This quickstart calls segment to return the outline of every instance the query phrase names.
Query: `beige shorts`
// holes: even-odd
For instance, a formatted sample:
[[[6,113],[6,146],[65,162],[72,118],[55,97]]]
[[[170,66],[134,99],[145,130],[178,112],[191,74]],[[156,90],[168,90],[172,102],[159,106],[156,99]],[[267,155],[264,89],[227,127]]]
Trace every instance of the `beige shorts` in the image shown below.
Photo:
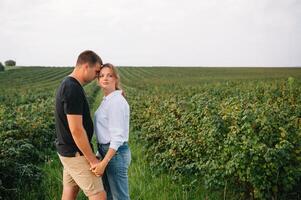
[[[66,186],[79,186],[85,194],[87,197],[101,192],[105,190],[104,189],[101,177],[97,177],[90,169],[90,165],[84,156],[68,157],[64,157],[60,155],[59,156],[60,160],[63,165],[63,185]]]

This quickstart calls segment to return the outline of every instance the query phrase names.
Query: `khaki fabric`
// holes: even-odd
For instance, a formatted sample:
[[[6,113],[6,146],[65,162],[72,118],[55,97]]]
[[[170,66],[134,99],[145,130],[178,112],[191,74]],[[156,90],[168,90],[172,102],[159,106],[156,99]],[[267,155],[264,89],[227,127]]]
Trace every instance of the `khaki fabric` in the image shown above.
[[[94,195],[100,192],[104,191],[104,189],[101,177],[97,177],[90,169],[90,165],[84,156],[80,156],[78,153],[76,157],[64,157],[60,155],[59,156],[59,157],[64,168],[63,171],[63,185],[68,186],[75,186],[77,185],[82,189],[86,196],[89,196]]]

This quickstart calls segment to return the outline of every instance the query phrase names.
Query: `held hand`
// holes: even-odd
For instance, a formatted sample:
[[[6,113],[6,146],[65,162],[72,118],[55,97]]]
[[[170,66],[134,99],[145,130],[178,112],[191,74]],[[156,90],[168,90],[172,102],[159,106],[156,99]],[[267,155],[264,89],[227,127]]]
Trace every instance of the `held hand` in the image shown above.
[[[91,168],[93,173],[97,176],[103,176],[103,174],[105,170],[107,163],[104,161],[99,162],[98,164]]]
[[[96,167],[99,162],[100,164],[100,160],[98,160],[95,156],[95,159],[91,160],[90,163],[91,168],[89,169],[91,170]]]

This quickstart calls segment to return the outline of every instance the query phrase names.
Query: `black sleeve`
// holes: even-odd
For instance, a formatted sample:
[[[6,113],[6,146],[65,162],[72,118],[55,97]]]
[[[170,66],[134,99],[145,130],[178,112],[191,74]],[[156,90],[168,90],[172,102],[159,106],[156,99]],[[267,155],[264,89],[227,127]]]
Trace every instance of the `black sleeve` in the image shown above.
[[[65,88],[64,95],[64,113],[67,114],[71,114],[82,115],[83,113],[83,99],[82,88],[76,85],[70,85],[69,87]]]

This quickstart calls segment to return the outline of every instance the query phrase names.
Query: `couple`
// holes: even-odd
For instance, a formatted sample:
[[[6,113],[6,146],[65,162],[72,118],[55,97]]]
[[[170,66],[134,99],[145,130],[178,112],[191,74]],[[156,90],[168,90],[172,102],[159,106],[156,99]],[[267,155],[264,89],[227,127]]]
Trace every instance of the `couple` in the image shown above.
[[[97,54],[92,51],[84,51],[79,55],[73,72],[63,80],[57,91],[56,96],[55,117],[57,138],[56,145],[59,157],[63,166],[63,191],[62,200],[76,199],[79,189],[83,190],[84,194],[91,200],[108,199],[120,199],[124,200],[129,199],[128,178],[128,169],[131,159],[131,153],[128,145],[129,131],[129,106],[122,93],[119,86],[119,77],[114,66],[110,64],[103,64],[101,59]],[[103,101],[95,113],[95,125],[93,128],[93,124],[90,114],[89,106],[82,86],[94,80],[96,77],[99,85],[102,88],[104,95]],[[91,141],[95,129],[98,146],[98,150],[100,161],[94,153]]]

